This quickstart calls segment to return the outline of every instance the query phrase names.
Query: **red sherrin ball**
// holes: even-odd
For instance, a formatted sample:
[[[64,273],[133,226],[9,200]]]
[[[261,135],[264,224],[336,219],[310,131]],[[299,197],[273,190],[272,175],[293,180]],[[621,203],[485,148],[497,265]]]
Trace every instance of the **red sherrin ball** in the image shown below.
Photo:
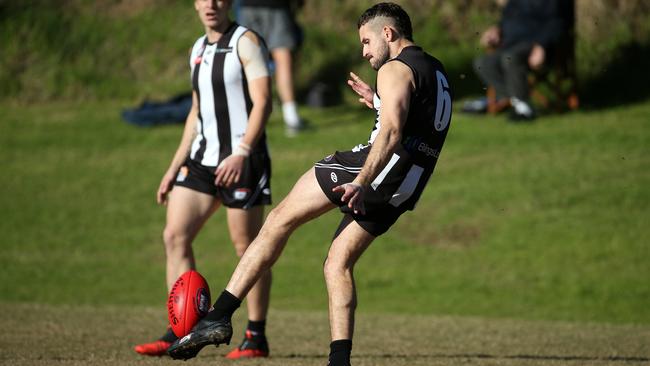
[[[168,298],[167,305],[169,321],[171,327],[175,335],[180,338],[188,334],[193,326],[204,316],[206,315],[210,307],[211,301],[210,291],[207,282],[201,274],[194,270],[190,270],[182,274],[177,280],[173,286]]]

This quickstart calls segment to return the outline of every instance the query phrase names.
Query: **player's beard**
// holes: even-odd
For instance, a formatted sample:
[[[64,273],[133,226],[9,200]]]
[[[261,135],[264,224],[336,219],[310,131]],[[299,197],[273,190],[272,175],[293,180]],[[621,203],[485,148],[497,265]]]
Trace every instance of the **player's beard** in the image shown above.
[[[374,54],[375,54],[370,61],[371,67],[375,70],[379,70],[383,64],[387,62],[389,58],[389,50],[388,43],[382,43]]]

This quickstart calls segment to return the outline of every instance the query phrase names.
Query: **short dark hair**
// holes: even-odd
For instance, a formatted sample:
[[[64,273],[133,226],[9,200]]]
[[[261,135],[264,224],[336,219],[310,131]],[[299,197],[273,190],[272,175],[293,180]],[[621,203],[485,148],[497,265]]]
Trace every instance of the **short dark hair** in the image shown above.
[[[396,30],[405,38],[410,41],[413,41],[411,21],[407,13],[397,4],[385,2],[383,3],[379,3],[366,10],[360,17],[358,21],[358,29],[376,17],[386,17],[394,19]]]

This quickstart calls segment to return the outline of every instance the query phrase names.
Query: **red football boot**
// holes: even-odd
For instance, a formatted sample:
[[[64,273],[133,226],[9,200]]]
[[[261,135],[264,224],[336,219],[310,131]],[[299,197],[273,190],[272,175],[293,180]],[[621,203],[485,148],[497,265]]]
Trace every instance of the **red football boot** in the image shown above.
[[[149,343],[140,344],[135,346],[134,349],[138,354],[149,356],[161,356],[166,355],[167,350],[171,344],[171,342],[167,342],[162,340],[156,340],[156,341]]]
[[[142,355],[151,356],[162,356],[167,354],[167,350],[170,346],[177,338],[168,326],[167,332],[159,339],[155,341],[148,343],[139,344],[134,347],[134,351]]]
[[[245,337],[241,345],[229,353],[225,357],[228,359],[255,358],[260,357],[269,357],[269,347],[265,336],[255,334],[249,330],[246,330]]]

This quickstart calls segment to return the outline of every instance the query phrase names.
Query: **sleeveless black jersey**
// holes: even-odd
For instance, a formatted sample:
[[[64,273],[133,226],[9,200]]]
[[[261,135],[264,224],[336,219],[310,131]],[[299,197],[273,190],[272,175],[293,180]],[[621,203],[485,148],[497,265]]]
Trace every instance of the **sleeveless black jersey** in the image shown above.
[[[190,62],[193,90],[197,93],[199,110],[196,136],[191,147],[190,158],[205,166],[215,167],[224,159],[232,154],[232,148],[238,146],[245,133],[252,104],[248,89],[248,83],[238,53],[238,40],[248,29],[233,22],[216,43],[209,43],[206,36],[200,37],[195,43],[190,56]],[[253,149],[253,153],[262,152],[268,153],[265,132]]]
[[[390,205],[407,209],[413,209],[434,169],[441,151],[450,125],[452,108],[451,99],[451,91],[444,68],[440,61],[424,52],[420,47],[410,46],[403,49],[399,55],[387,62],[402,62],[410,68],[414,76],[415,88],[411,95],[409,109],[402,133],[402,140],[389,162],[371,184],[371,188],[377,193],[378,201],[387,201]],[[381,128],[380,118],[381,108],[381,97],[375,92],[373,104],[376,112],[376,121],[368,142],[369,146],[361,145],[352,150],[361,152],[369,150]]]
[[[387,62],[402,62],[410,68],[413,74],[415,82],[415,89],[411,96],[408,114],[403,130],[402,147],[409,155],[412,163],[432,172],[435,166],[440,153],[450,125],[452,108],[451,99],[451,91],[445,70],[440,61],[426,53],[420,47],[411,46],[403,49],[399,55]],[[381,97],[375,93],[374,104],[376,111],[376,123],[368,142],[372,144],[381,127],[380,122]]]
[[[386,231],[404,211],[413,209],[420,197],[434,169],[448,131],[451,119],[451,92],[445,71],[441,63],[418,47],[411,46],[403,49],[399,55],[387,62],[402,62],[411,69],[414,77],[415,88],[411,95],[409,109],[402,133],[402,140],[387,163],[370,184],[364,198],[366,212],[365,216],[354,214],[341,199],[342,193],[331,191],[334,187],[354,181],[364,166],[374,141],[381,129],[380,117],[381,111],[381,100],[379,94],[375,93],[373,102],[376,113],[376,121],[367,145],[358,145],[350,151],[338,151],[315,164],[316,177],[321,188],[332,203],[339,205],[342,212],[349,214],[366,230],[376,236]]]

